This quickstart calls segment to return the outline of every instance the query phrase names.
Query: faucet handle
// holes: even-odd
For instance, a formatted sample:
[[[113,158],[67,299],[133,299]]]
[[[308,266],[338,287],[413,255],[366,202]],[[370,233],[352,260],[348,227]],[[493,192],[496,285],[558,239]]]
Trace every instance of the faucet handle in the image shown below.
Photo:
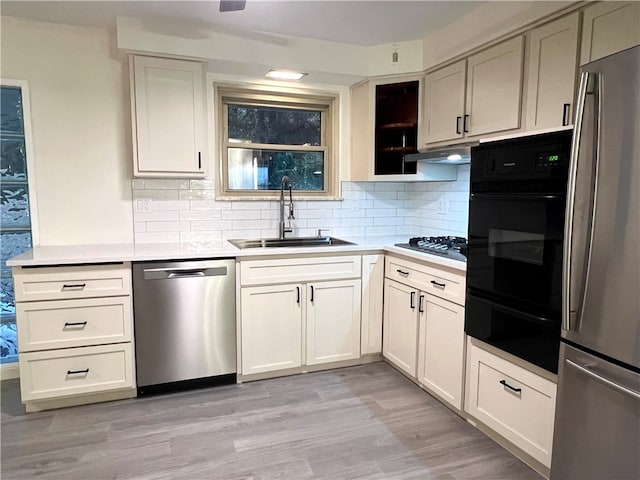
[[[317,235],[318,237],[322,237],[323,235],[322,231],[330,232],[330,229],[325,229],[319,228],[317,231]]]

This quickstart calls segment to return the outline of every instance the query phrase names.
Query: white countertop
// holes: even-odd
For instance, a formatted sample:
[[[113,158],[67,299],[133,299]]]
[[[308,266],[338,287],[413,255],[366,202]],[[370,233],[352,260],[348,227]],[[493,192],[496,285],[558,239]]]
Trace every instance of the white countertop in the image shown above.
[[[119,262],[131,262],[162,260],[181,260],[211,258],[256,257],[265,257],[287,255],[319,254],[352,252],[357,253],[380,251],[385,251],[444,266],[466,272],[466,263],[459,261],[393,246],[397,243],[407,243],[407,235],[397,236],[366,236],[360,237],[342,236],[338,238],[352,242],[354,245],[341,245],[321,247],[291,247],[239,249],[227,242],[154,243],[150,244],[113,244],[58,246],[37,246],[7,261],[7,265],[12,267],[23,266],[46,266]]]

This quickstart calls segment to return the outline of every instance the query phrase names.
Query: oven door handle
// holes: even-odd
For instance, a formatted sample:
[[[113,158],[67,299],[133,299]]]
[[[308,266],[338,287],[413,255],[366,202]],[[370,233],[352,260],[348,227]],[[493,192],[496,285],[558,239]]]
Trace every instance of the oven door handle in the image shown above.
[[[540,323],[545,323],[558,324],[561,322],[559,320],[555,320],[545,317],[535,315],[510,307],[467,293],[467,298],[476,301],[490,305],[498,310],[504,311],[521,317],[529,319],[534,320]]]
[[[563,194],[510,194],[474,193],[470,194],[471,199],[475,198],[495,200],[529,200],[534,201],[557,200],[564,200],[567,196]]]

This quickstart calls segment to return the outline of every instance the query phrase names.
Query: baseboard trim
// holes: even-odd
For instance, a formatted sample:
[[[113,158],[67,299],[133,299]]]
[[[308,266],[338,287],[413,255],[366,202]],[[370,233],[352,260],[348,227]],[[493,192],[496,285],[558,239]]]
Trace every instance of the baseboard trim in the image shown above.
[[[19,362],[15,362],[13,363],[0,364],[0,380],[6,380],[18,378],[20,377]]]

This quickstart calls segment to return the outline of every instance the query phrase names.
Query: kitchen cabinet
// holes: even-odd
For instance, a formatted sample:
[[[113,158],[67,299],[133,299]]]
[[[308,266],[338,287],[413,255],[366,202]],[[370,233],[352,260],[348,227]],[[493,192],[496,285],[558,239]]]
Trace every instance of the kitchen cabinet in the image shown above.
[[[524,53],[524,36],[519,36],[486,49],[463,60],[428,74],[425,78],[425,128],[424,139],[427,144],[450,141],[502,131],[520,128],[520,121],[522,86],[522,72]]]
[[[302,321],[303,317],[302,286],[298,284],[285,284],[254,287],[246,287],[241,289],[241,308],[242,312],[241,323],[242,373],[243,375],[298,367],[302,365]]]
[[[600,2],[590,5],[583,10],[583,18],[580,63],[582,65],[634,46],[640,44],[640,3],[636,1],[629,2]]]
[[[361,282],[359,279],[330,282],[319,282],[311,284],[305,286],[307,295],[306,302],[306,365],[311,365],[355,359],[360,356],[360,322]]]
[[[417,299],[418,291],[411,287],[388,279],[385,281],[384,296],[385,300],[384,311],[383,338],[383,355],[397,367],[411,377],[415,377],[416,373],[418,328],[417,305]]]
[[[21,398],[28,411],[34,411],[135,396],[135,374],[133,348],[133,321],[131,303],[131,273],[129,263],[119,264],[25,268],[17,267],[13,268],[19,350]]]
[[[462,124],[465,106],[466,64],[466,59],[436,71],[425,76],[425,97],[424,101],[425,107],[425,143],[430,143],[455,140],[463,137]]]
[[[467,343],[467,358],[465,411],[518,447],[546,467],[550,466],[553,436],[556,392],[556,385],[553,381],[508,360],[489,347],[468,336]]]
[[[206,175],[205,163],[206,141],[204,114],[203,66],[198,62],[139,56],[130,56],[134,159],[134,177],[183,177],[200,178]]]
[[[412,378],[421,386],[458,410],[462,409],[464,370],[464,274],[444,268],[438,268],[402,258],[387,256],[385,268],[385,293],[383,343],[383,354],[392,364]]]
[[[580,17],[579,13],[575,13],[542,26],[531,31],[529,39],[529,58],[527,70],[526,125],[527,130],[533,130],[565,126],[573,123],[573,107],[577,66],[579,23]]]
[[[524,36],[519,36],[470,56],[467,61],[466,103],[462,129],[466,136],[476,136],[505,130],[516,129],[520,127],[520,109],[521,103]]]
[[[381,353],[382,349],[383,298],[384,280],[384,255],[362,255],[362,291],[361,314],[361,355]]]
[[[242,260],[239,265],[240,279],[240,331],[241,375],[251,375],[353,360],[360,358],[361,326],[361,256],[346,255],[342,256],[315,256],[296,258]]]
[[[351,87],[350,94],[350,119],[351,141],[349,181],[454,181],[457,177],[455,166],[428,164],[422,162],[405,164],[403,160],[405,154],[416,152],[419,145],[424,145],[422,121],[422,87],[423,77],[419,75],[376,79],[364,81]]]
[[[419,337],[417,378],[418,382],[437,394],[456,408],[462,410],[462,388],[464,380],[463,365],[465,343],[464,336],[464,308],[452,302],[444,300],[432,295],[421,293],[418,301],[420,314],[419,323]]]

